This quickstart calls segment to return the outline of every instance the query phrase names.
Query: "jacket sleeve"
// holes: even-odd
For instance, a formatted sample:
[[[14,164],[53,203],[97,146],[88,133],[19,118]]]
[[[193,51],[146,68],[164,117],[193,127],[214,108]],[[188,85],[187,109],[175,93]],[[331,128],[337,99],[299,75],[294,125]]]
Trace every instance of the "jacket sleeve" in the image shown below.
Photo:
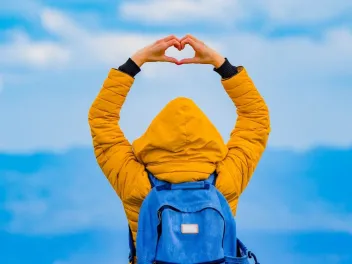
[[[134,78],[123,72],[115,69],[111,69],[98,95],[91,106],[88,117],[88,121],[90,126],[95,155],[98,163],[104,174],[122,201],[134,205],[140,204],[149,190],[150,186],[144,166],[137,161],[133,152],[130,144],[123,134],[119,125],[120,113],[121,108],[134,81]]]
[[[226,158],[218,164],[217,170],[218,174],[217,186],[226,197],[234,214],[237,208],[237,200],[248,184],[266,146],[270,130],[270,123],[268,107],[256,88],[244,67],[237,67],[238,73],[231,78],[222,80],[222,84],[231,99],[236,106],[238,116],[235,127],[231,133],[230,139],[227,145],[229,150]]]

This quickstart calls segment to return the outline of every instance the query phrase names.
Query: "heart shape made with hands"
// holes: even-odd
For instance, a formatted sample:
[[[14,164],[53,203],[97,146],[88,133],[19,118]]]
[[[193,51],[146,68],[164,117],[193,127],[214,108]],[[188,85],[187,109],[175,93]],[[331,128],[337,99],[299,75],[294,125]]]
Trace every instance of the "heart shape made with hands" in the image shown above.
[[[181,39],[179,39],[173,35],[167,37],[159,40],[152,44],[144,48],[133,55],[132,58],[137,64],[139,66],[143,65],[146,62],[169,62],[174,63],[178,65],[187,64],[211,64],[215,66],[215,67],[219,66],[224,62],[224,58],[214,50],[207,46],[205,43],[189,34]]]
[[[176,59],[179,61],[186,58],[193,58],[195,54],[195,50],[188,44],[186,45],[180,49],[179,49],[174,46],[169,47],[165,52],[165,55]]]
[[[201,41],[193,36],[189,34],[183,37],[184,38],[179,39],[173,35],[167,37],[157,42],[161,41],[165,43],[166,45],[164,49],[164,57],[165,61],[173,62],[179,65],[183,64],[194,63],[209,63],[209,56],[212,50],[208,47]],[[184,50],[187,52],[182,52]]]

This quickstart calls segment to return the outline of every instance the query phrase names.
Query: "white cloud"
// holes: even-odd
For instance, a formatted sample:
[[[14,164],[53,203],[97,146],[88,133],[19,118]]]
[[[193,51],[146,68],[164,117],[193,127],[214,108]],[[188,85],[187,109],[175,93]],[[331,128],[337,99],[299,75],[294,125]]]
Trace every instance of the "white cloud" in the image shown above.
[[[148,23],[161,24],[159,23],[175,24],[173,23],[182,24],[199,21],[206,23],[231,23],[245,19],[250,20],[259,15],[264,16],[270,21],[282,24],[297,24],[316,23],[335,18],[340,15],[347,14],[352,8],[351,2],[342,0],[324,0],[319,2],[298,0],[298,1],[291,0],[287,1],[267,0],[262,1],[258,0],[243,1],[233,0],[223,0],[219,1],[205,0],[175,0],[171,2],[167,2],[160,0],[155,0],[147,1],[126,1],[121,4],[119,8],[119,15],[126,19]]]
[[[235,63],[244,64],[253,78],[258,88],[265,97],[270,109],[272,125],[272,133],[270,139],[271,146],[280,147],[293,147],[297,149],[305,149],[316,145],[348,146],[352,145],[352,138],[347,131],[352,131],[352,125],[346,123],[347,113],[352,111],[352,107],[347,100],[351,95],[351,89],[352,81],[350,77],[350,67],[352,60],[352,32],[346,29],[336,29],[326,33],[322,39],[315,40],[304,37],[291,37],[275,40],[262,38],[251,34],[238,35],[227,41],[234,44],[234,49],[230,48],[226,52]]]
[[[268,16],[273,21],[280,23],[294,24],[317,23],[327,20],[336,18],[340,15],[348,14],[352,8],[352,4],[350,1],[338,0],[324,0],[317,2],[316,1],[292,0],[285,1],[269,0],[259,1],[261,0],[253,0],[247,1],[244,4],[249,13],[255,14],[255,12],[262,12]]]
[[[120,32],[101,31],[95,32],[87,31],[84,27],[73,20],[64,13],[54,9],[45,8],[41,14],[42,24],[49,32],[59,36],[69,45],[71,52],[74,56],[72,60],[74,66],[82,66],[88,63],[88,68],[95,64],[102,65],[108,65],[115,64],[118,59],[125,60],[127,56],[131,56],[134,52],[143,47],[152,43],[158,39],[165,37],[165,35],[158,33],[149,34],[133,33],[124,31]],[[192,53],[188,47],[185,54],[188,55]],[[216,47],[220,47],[220,43],[211,43]],[[176,55],[175,49],[171,54]]]
[[[38,12],[42,7],[41,3],[37,1],[30,1],[16,0],[12,0],[10,1],[3,1],[0,6],[0,15],[5,14],[5,15],[14,14],[19,14],[23,17],[33,19],[37,17]]]
[[[9,125],[0,130],[0,137],[8,139],[0,143],[0,150],[9,152],[30,151],[40,149],[63,150],[75,145],[90,145],[91,141],[87,121],[87,111],[110,67],[117,67],[138,49],[166,35],[159,32],[149,34],[124,31],[89,31],[64,13],[51,9],[43,9],[41,16],[43,27],[53,34],[59,37],[60,42],[32,40],[25,34],[14,33],[13,41],[0,46],[0,53],[3,59],[0,63],[0,67],[7,70],[2,74],[8,88],[3,94],[0,116]],[[272,132],[269,143],[271,146],[304,149],[320,145],[347,146],[352,144],[351,134],[352,124],[345,121],[352,108],[347,99],[351,97],[351,80],[348,66],[352,64],[352,32],[344,28],[339,28],[325,32],[321,39],[316,40],[305,37],[291,37],[276,39],[268,39],[259,35],[238,32],[231,36],[220,36],[212,32],[197,36],[229,58],[233,64],[245,66],[268,103],[271,114]],[[176,96],[188,96],[194,99],[208,115],[226,139],[236,119],[233,105],[223,91],[219,92],[219,79],[210,66],[177,66],[169,64],[145,64],[123,109],[121,124],[128,138],[132,140],[141,134],[158,111],[171,99]],[[193,55],[192,50],[188,48],[181,53],[171,49],[168,53],[177,57]],[[7,67],[26,67],[27,72],[23,73]],[[11,117],[5,114],[12,105],[22,106],[12,110]],[[223,106],[214,108],[214,104]],[[132,123],[127,120],[139,120]]]
[[[158,33],[152,34],[143,34],[127,32],[108,32],[100,31],[92,32],[87,30],[64,13],[54,9],[44,9],[41,15],[42,23],[43,27],[53,34],[60,36],[64,42],[68,44],[73,55],[73,62],[72,67],[87,65],[87,67],[92,67],[92,65],[97,64],[98,66],[115,64],[117,60],[121,58],[126,59],[126,54],[130,54],[164,36]]]
[[[241,16],[241,7],[238,0],[220,0],[216,1],[206,0],[177,0],[171,1],[153,0],[151,1],[129,1],[123,2],[119,8],[120,15],[126,19],[151,23],[175,23],[179,25],[198,20],[206,20],[215,21],[220,18],[222,18],[221,22],[230,20],[230,22],[236,17]],[[233,10],[230,15],[229,10]]]
[[[0,45],[0,56],[1,58],[0,67],[4,68],[12,65],[23,67],[23,66],[32,67],[30,66],[44,68],[50,66],[60,66],[64,65],[69,62],[70,57],[70,53],[63,45],[56,43],[52,41],[35,41],[31,40],[25,33],[21,32],[12,32],[11,37],[11,41],[5,44]]]
[[[8,39],[7,41],[0,44],[0,55],[1,59],[0,64],[0,68],[15,66],[43,68],[63,65],[69,61],[69,54],[63,45],[52,41],[43,41],[39,40],[35,41],[25,32],[12,29],[3,31]],[[32,23],[38,22],[40,18],[40,13],[43,12],[44,7],[40,1],[33,1],[14,0],[10,1],[6,1],[0,5],[0,17],[3,13],[8,16],[10,14],[19,15]]]

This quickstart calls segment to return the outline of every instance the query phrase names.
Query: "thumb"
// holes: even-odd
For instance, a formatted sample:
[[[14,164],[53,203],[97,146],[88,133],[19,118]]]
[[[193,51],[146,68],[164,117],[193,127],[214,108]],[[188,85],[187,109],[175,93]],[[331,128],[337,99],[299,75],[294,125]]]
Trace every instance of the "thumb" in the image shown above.
[[[163,57],[163,61],[172,63],[179,64],[179,61],[176,59],[175,58],[164,55]]]
[[[200,63],[200,62],[199,58],[195,57],[191,58],[187,58],[183,59],[180,61],[178,62],[181,64],[196,64]]]

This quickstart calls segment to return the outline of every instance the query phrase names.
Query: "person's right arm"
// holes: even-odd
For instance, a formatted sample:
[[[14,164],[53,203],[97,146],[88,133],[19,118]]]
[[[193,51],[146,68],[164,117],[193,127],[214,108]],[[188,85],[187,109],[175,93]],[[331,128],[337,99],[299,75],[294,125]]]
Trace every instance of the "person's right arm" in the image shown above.
[[[254,172],[265,149],[267,143],[270,130],[270,121],[268,108],[264,100],[256,88],[252,80],[249,76],[245,68],[232,66],[227,60],[218,70],[228,73],[228,76],[222,76],[222,85],[237,109],[237,120],[234,128],[231,133],[230,139],[227,145],[229,150],[226,158],[221,162],[217,166],[218,177],[217,186],[226,197],[234,215],[236,212],[238,199],[248,184]]]
[[[209,64],[214,66],[214,70],[220,74],[222,78],[222,84],[225,90],[237,108],[238,118],[228,143],[228,153],[225,159],[217,164],[218,177],[216,182],[216,186],[226,198],[234,215],[236,212],[237,202],[240,195],[246,187],[254,171],[265,148],[270,130],[270,124],[268,107],[259,93],[251,79],[243,67],[236,67],[230,64],[230,62],[215,51],[208,47],[201,41],[190,35],[188,35],[181,40],[181,48],[187,44],[191,45],[196,52],[194,57],[181,60],[181,64],[195,63],[198,64]]]

